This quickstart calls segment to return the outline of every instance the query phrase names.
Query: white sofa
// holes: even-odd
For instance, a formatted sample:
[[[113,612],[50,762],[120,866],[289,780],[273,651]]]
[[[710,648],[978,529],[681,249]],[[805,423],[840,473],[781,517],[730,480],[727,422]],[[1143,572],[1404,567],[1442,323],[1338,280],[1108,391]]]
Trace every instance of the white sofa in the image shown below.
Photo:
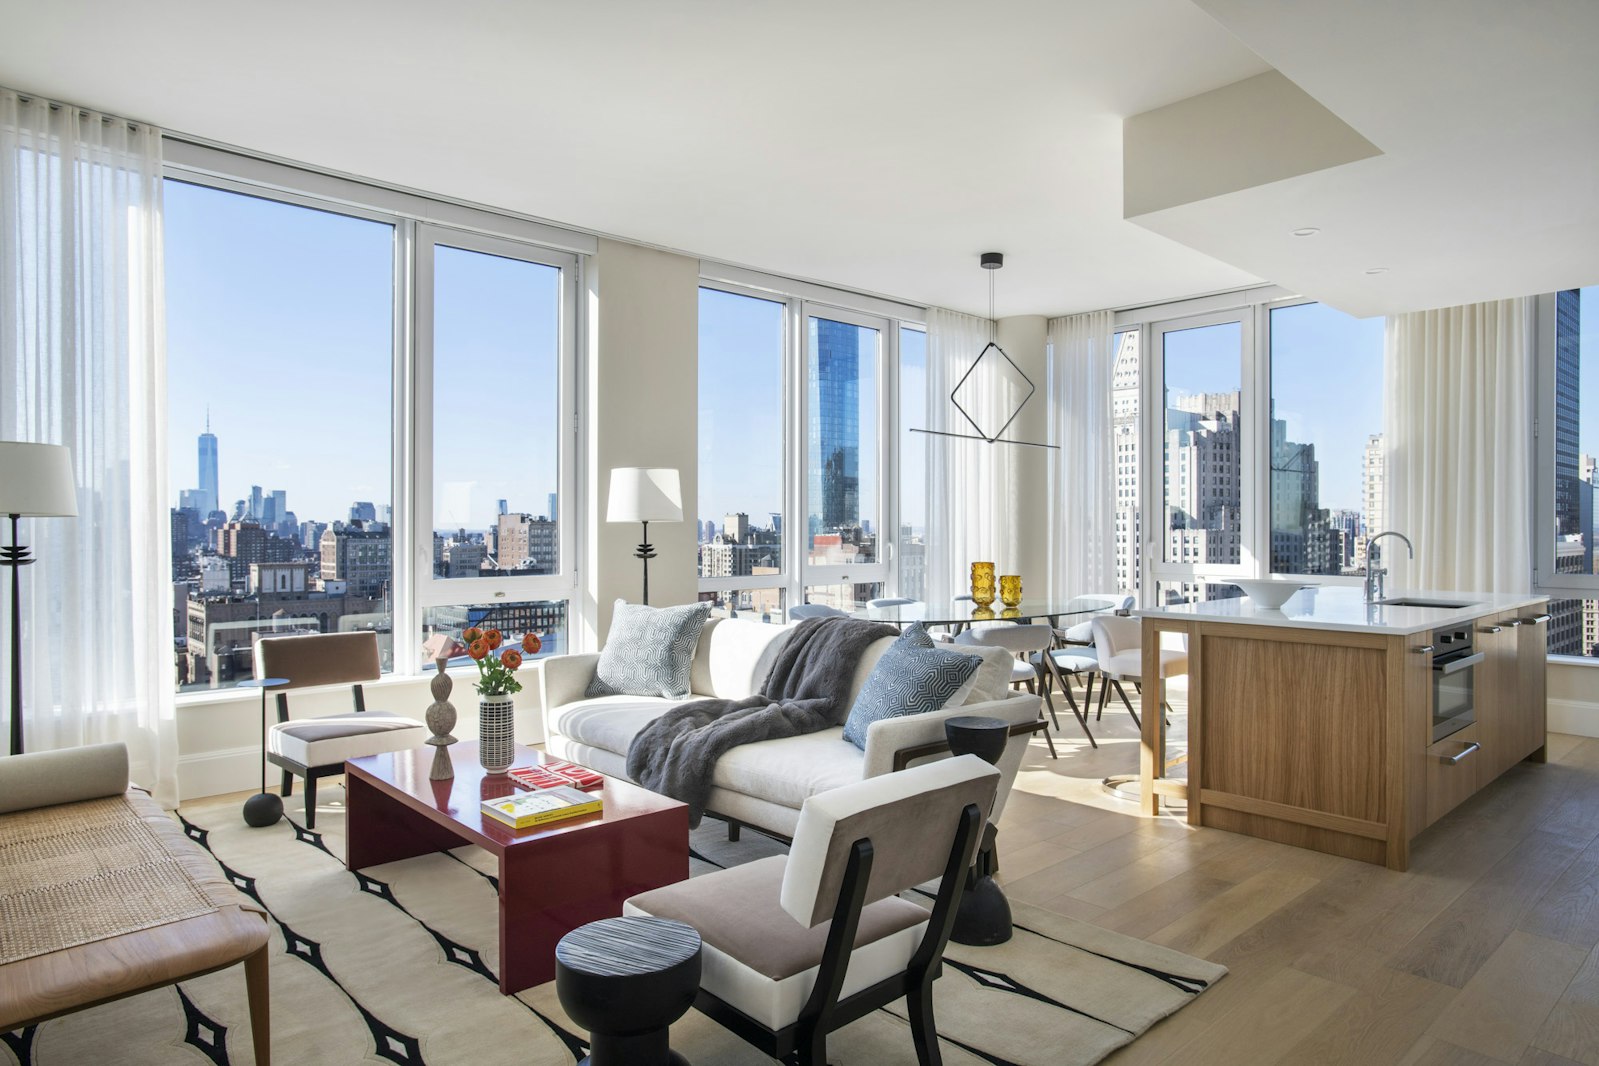
[[[983,659],[963,699],[957,692],[958,704],[938,711],[872,723],[864,752],[842,738],[842,726],[815,733],[739,746],[718,759],[708,810],[714,815],[791,838],[803,803],[810,795],[893,771],[898,751],[944,740],[943,719],[957,715],[986,715],[1015,724],[1032,723],[1040,718],[1040,697],[1010,689],[1011,657],[1004,649],[971,647],[957,649]],[[547,750],[554,755],[624,779],[628,746],[641,727],[682,701],[626,695],[586,698],[599,657],[596,653],[548,657],[541,665],[541,690]],[[759,690],[780,647],[794,628],[736,619],[709,619],[701,633],[692,666],[690,698],[744,698]],[[1019,768],[1030,734],[1013,735],[999,764],[1002,779],[993,817],[997,819]],[[858,664],[851,691],[851,703],[879,658],[895,638],[886,637],[870,645]]]

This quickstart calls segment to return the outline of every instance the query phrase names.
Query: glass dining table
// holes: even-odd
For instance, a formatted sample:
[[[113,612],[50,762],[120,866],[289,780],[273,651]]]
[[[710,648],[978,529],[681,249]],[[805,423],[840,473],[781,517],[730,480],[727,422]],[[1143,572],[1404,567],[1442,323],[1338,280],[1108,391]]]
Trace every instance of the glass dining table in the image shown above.
[[[920,622],[926,626],[948,627],[957,631],[975,623],[1008,622],[1020,624],[1043,622],[1059,628],[1063,620],[1079,621],[1090,615],[1112,611],[1116,604],[1106,602],[1105,597],[1078,597],[1060,600],[1025,599],[1015,607],[1007,607],[997,601],[987,608],[977,606],[969,601],[958,601],[945,605],[920,603],[867,607],[866,617],[900,626]]]

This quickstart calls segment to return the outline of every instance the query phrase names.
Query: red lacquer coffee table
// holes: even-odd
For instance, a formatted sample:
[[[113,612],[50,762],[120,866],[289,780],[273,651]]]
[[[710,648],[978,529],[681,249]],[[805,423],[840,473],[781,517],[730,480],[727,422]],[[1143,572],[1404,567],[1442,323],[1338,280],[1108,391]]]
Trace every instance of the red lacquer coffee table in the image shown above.
[[[518,791],[508,777],[487,775],[479,764],[476,744],[467,742],[451,747],[456,777],[439,782],[428,779],[435,748],[427,747],[349,760],[346,764],[347,816],[347,868],[354,870],[474,843],[498,859],[500,955],[500,989],[506,995],[554,979],[555,946],[563,935],[589,922],[619,915],[627,897],[688,878],[688,806],[613,777],[605,779],[603,812],[517,831],[480,812],[480,802]],[[515,766],[548,761],[541,753],[518,746]]]

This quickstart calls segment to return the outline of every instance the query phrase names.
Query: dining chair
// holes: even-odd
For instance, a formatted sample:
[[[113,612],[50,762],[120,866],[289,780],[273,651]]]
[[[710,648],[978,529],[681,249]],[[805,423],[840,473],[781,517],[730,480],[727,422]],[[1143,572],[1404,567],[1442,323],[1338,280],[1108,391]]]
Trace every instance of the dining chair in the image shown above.
[[[1139,718],[1123,688],[1122,681],[1130,681],[1141,687],[1144,683],[1140,620],[1118,615],[1098,615],[1091,620],[1091,624],[1098,671],[1102,680],[1097,713],[1102,715],[1110,690],[1114,689],[1125,705],[1135,724],[1141,726]],[[1187,649],[1161,648],[1159,654],[1161,679],[1187,674]],[[1162,708],[1169,713],[1171,707],[1162,699]]]
[[[1050,626],[1042,624],[1006,624],[966,629],[954,638],[957,644],[1000,647],[1012,653],[1016,658],[1012,668],[1011,684],[1025,686],[1028,691],[1038,693],[1041,683],[1043,706],[1047,706],[1056,733],[1060,726],[1049,683],[1043,681],[1053,668],[1041,655],[1053,647],[1054,633]],[[1067,697],[1072,710],[1092,745],[1098,747],[1088,729],[1085,715],[1067,690]],[[1058,758],[1051,734],[1046,726],[1044,733],[1052,758]]]
[[[788,614],[791,621],[808,618],[831,617],[848,617],[848,613],[833,607],[825,605],[805,603],[789,608]]]
[[[914,598],[892,597],[870,599],[867,604],[869,617],[873,617],[872,612],[883,609],[897,609],[895,613],[896,617],[890,620],[890,624],[901,626],[922,620],[926,615],[926,604]]]
[[[813,795],[804,801],[788,856],[769,857],[692,878],[628,899],[623,913],[673,919],[694,927],[702,938],[702,972],[696,1008],[772,1058],[802,1066],[825,1066],[828,1034],[903,997],[918,1064],[932,1066],[941,1062],[932,996],[970,866],[995,799],[999,772],[972,754],[906,768]],[[931,910],[897,895],[937,878]]]
[[[362,682],[379,679],[381,672],[377,633],[371,631],[262,638],[255,646],[255,677],[280,677],[290,680],[276,695],[277,721],[269,727],[266,740],[267,760],[282,770],[281,796],[291,797],[295,774],[304,778],[305,829],[314,829],[316,809],[316,784],[318,779],[342,774],[347,759],[421,747],[430,733],[423,723],[401,716],[366,710]],[[296,720],[290,720],[288,690],[351,683],[355,711]]]
[[[1095,605],[1109,611],[1129,611],[1136,605],[1136,598],[1132,594],[1117,592],[1084,594],[1076,599],[1086,606]],[[1092,617],[1059,630],[1060,641],[1064,644],[1088,646],[1093,644],[1092,627]]]

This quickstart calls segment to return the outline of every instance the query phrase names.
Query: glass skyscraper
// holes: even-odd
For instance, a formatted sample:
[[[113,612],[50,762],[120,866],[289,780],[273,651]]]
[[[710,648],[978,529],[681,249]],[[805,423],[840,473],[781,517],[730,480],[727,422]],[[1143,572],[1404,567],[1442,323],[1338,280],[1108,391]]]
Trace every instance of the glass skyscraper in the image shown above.
[[[809,388],[809,519],[811,535],[857,527],[861,524],[859,492],[860,395],[860,327],[815,317],[810,321],[814,332]]]
[[[199,479],[198,486],[203,508],[200,518],[204,520],[219,507],[218,466],[218,445],[217,438],[210,430],[208,417],[206,431],[198,437],[198,467]]]

